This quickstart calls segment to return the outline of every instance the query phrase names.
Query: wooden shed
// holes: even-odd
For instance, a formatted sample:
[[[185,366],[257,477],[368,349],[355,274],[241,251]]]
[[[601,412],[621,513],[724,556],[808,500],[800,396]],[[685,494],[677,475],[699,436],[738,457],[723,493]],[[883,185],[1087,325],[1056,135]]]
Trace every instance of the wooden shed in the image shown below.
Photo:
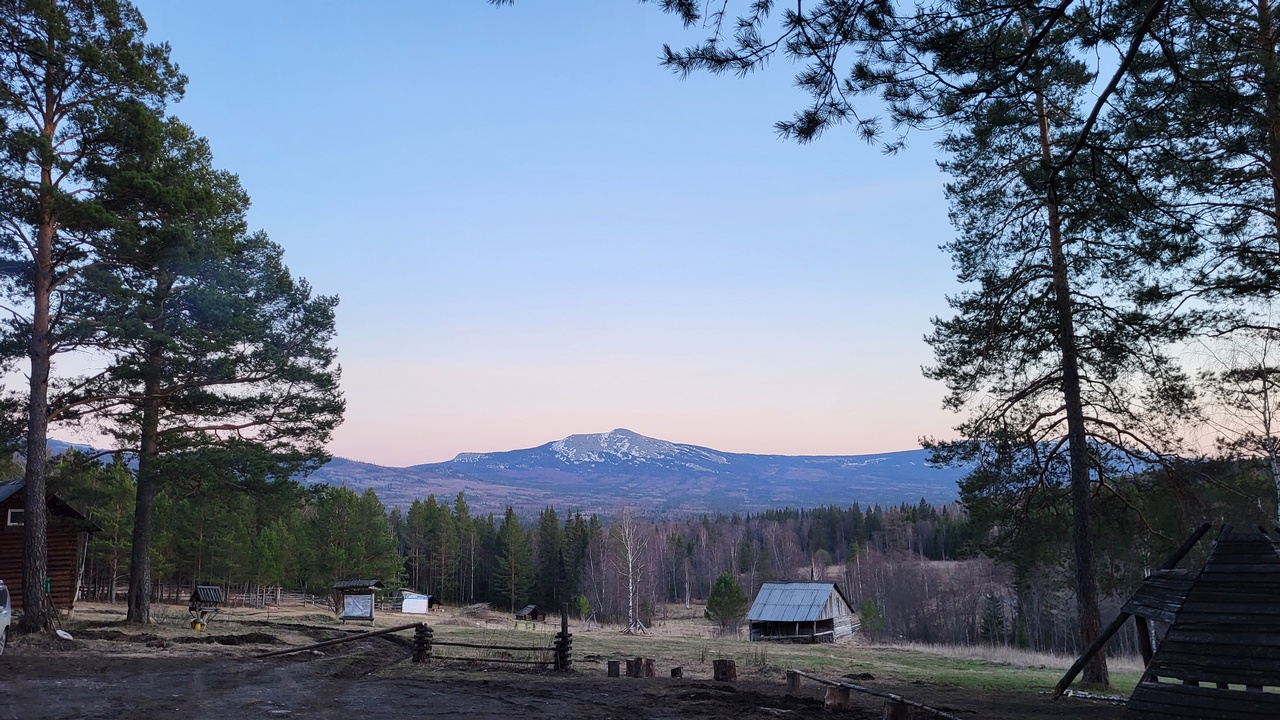
[[[89,535],[102,529],[58,497],[48,494],[47,501],[49,522],[47,538],[48,558],[48,575],[47,582],[51,601],[57,610],[72,611],[78,592],[81,566]],[[9,588],[13,610],[21,609],[23,600],[25,480],[0,482],[0,578]]]
[[[835,582],[766,582],[761,587],[747,615],[751,641],[769,641],[810,643],[823,642],[840,642],[850,638],[859,626],[851,604]]]
[[[546,618],[546,613],[537,606],[533,604],[529,604],[516,613],[516,620],[525,621],[545,622]]]
[[[339,618],[344,622],[348,620],[364,620],[372,623],[374,619],[375,596],[377,591],[383,589],[384,585],[379,580],[350,579],[337,581],[333,587],[335,602]]]
[[[1148,666],[1129,700],[1125,718],[1194,717],[1232,719],[1280,717],[1280,601],[1280,554],[1273,539],[1260,529],[1240,534],[1224,527],[1202,569],[1174,569],[1180,555],[1147,579],[1096,644],[1090,647],[1055,689],[1055,695],[1065,690],[1075,673],[1130,616],[1137,619],[1141,641],[1149,644],[1152,634],[1145,629],[1148,619],[1169,624],[1163,639],[1153,653],[1148,645],[1142,648]]]

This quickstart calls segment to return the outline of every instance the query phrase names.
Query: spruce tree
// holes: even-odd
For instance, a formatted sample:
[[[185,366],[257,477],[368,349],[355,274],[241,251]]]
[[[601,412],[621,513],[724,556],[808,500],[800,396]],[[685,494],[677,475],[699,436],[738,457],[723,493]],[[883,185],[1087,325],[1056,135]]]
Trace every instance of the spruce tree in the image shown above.
[[[733,574],[725,571],[718,576],[707,599],[705,614],[706,618],[718,623],[722,631],[736,633],[739,625],[747,614],[748,602]]]
[[[496,548],[491,588],[495,598],[506,601],[512,614],[516,611],[517,605],[525,602],[532,581],[533,567],[527,536],[512,508],[508,507],[496,532]]]
[[[540,514],[535,533],[536,544],[534,597],[536,602],[540,603],[549,610],[558,609],[568,601],[568,593],[565,583],[565,553],[564,540],[558,518],[554,508],[546,507]]]

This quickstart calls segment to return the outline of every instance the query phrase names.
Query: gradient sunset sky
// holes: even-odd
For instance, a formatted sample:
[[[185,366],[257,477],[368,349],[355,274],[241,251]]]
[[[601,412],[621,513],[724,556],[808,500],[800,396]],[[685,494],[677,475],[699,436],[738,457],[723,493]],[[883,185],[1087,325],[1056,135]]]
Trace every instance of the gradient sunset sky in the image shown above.
[[[940,245],[951,236],[931,136],[916,135],[906,153],[887,159],[842,128],[805,147],[778,139],[771,126],[805,103],[784,61],[748,79],[696,76],[682,81],[657,64],[663,41],[682,47],[702,37],[653,7],[628,0],[524,0],[501,10],[479,0],[334,2],[293,0],[137,1],[155,41],[167,41],[190,83],[174,113],[210,139],[218,165],[239,174],[254,203],[250,221],[285,247],[287,264],[322,293],[340,295],[338,342],[349,411],[330,448],[335,455],[394,466],[439,461],[458,454],[530,447],[568,435],[625,427],[643,434],[740,453],[853,454],[912,449],[921,435],[949,436],[957,418],[941,409],[942,387],[920,376],[932,355],[922,339],[956,285]]]

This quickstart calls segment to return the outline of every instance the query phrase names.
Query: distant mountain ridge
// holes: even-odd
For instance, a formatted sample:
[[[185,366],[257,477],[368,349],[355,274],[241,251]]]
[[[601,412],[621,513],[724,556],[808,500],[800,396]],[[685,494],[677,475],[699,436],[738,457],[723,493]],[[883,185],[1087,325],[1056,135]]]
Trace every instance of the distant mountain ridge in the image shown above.
[[[925,450],[850,456],[793,456],[732,453],[652,438],[621,428],[606,433],[573,435],[532,448],[488,453],[462,453],[449,461],[394,469],[337,457],[306,480],[348,486],[359,491],[371,486],[387,505],[405,505],[433,493],[439,501],[450,501],[462,491],[473,510],[499,512],[508,505],[527,512],[547,506],[607,513],[624,506],[662,515],[676,515],[830,505],[916,503],[922,498],[934,503],[954,501],[964,469],[930,466]]]

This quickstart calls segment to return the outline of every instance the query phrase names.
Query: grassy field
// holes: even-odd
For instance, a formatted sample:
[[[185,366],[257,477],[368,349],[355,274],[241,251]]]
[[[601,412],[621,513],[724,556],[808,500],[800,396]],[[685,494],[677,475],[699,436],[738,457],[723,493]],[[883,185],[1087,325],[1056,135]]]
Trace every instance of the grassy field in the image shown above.
[[[612,659],[643,657],[656,659],[659,673],[680,665],[688,677],[711,677],[713,659],[734,659],[740,675],[775,676],[781,680],[786,669],[796,669],[832,679],[866,673],[881,682],[897,685],[928,684],[974,690],[1039,693],[1050,691],[1074,658],[990,646],[968,647],[869,644],[863,639],[837,645],[825,644],[811,645],[760,643],[715,636],[711,623],[698,619],[668,620],[644,635],[627,635],[619,627],[594,625],[591,629],[571,622],[575,662],[581,670]],[[559,623],[516,626],[512,621],[491,617],[474,619],[430,618],[437,639],[508,645],[550,645]],[[1112,694],[1129,695],[1140,676],[1141,666],[1137,658],[1111,660]],[[440,652],[459,655],[484,652],[441,647]]]
[[[617,626],[571,622],[575,665],[580,672],[604,674],[606,661],[637,657],[654,658],[660,675],[679,665],[687,678],[711,678],[714,659],[734,659],[741,677],[782,682],[786,669],[797,669],[830,679],[870,674],[878,685],[952,687],[966,690],[1040,694],[1050,691],[1074,658],[985,645],[966,647],[913,644],[873,644],[858,635],[852,643],[810,645],[759,643],[719,636],[715,625],[681,608],[673,608],[644,635],[627,635]],[[452,640],[488,645],[522,645],[550,647],[559,625],[554,619],[544,623],[515,623],[508,614],[490,610],[465,616],[451,608],[427,616],[380,613],[376,625],[386,627],[422,621],[432,626],[436,640]],[[296,622],[315,627],[341,627],[332,614],[316,608],[280,612],[230,608],[215,620],[211,630],[225,632],[240,624],[285,623],[279,630],[291,643],[307,643],[305,636],[294,637],[289,627]],[[1111,659],[1112,688],[1101,692],[1128,696],[1141,674],[1141,663],[1137,658]],[[187,634],[186,609],[158,604],[154,610],[155,628]],[[93,625],[118,622],[124,616],[121,606],[96,606],[81,613],[81,619]],[[535,657],[530,654],[486,650],[438,647],[437,654],[472,657]],[[349,623],[344,629],[357,632],[368,627]],[[537,656],[550,663],[550,651]]]

